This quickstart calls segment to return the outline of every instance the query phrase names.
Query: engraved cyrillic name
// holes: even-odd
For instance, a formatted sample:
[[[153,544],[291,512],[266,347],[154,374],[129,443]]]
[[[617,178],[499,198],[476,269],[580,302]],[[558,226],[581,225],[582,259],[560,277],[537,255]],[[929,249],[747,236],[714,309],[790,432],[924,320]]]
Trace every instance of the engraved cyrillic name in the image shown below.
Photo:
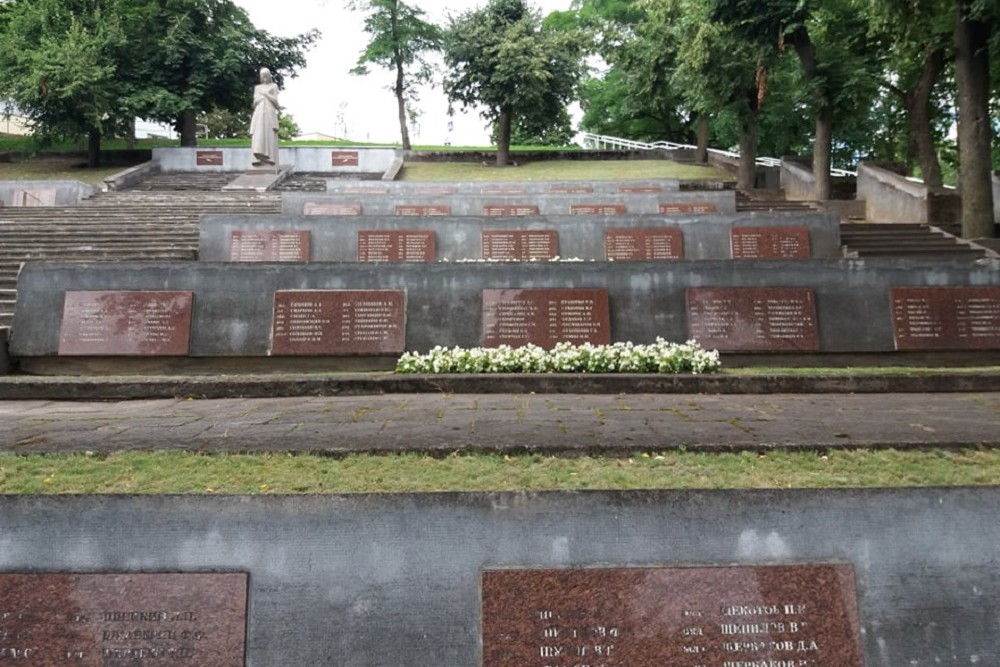
[[[404,346],[404,292],[390,290],[291,290],[275,292],[271,355],[349,355],[402,353]]]
[[[538,205],[518,204],[488,204],[483,206],[482,215],[488,217],[502,217],[531,216],[538,215],[539,209]]]
[[[482,576],[484,667],[627,667],[638,664],[686,667],[861,667],[863,663],[853,571],[849,565],[806,565],[798,566],[647,568],[485,571]]]
[[[175,356],[188,354],[193,296],[193,292],[163,291],[124,291],[118,292],[66,291],[60,335],[59,355],[110,355]]]
[[[558,256],[558,233],[553,230],[485,230],[482,234],[482,258],[494,261],[539,261],[550,260]]]
[[[487,347],[495,347],[503,344],[517,346],[531,343],[548,349],[560,342],[604,344],[610,343],[610,329],[607,291],[594,289],[536,290],[497,289],[483,291],[483,344]]]
[[[446,216],[451,215],[451,207],[447,205],[416,205],[405,204],[401,205],[396,205],[394,209],[396,216]]]
[[[683,232],[676,228],[650,228],[648,229],[609,229],[605,231],[605,243],[606,259],[610,261],[631,261],[670,260],[683,258]]]
[[[594,204],[571,204],[570,209],[570,215],[600,215],[604,216],[613,215],[622,215],[627,212],[627,208],[625,204],[609,203],[598,203]]]
[[[308,262],[310,255],[310,232],[306,230],[286,230],[262,232],[239,230],[232,230],[230,237],[230,262]]]
[[[768,350],[773,351],[819,350],[819,337],[814,296],[812,288],[692,288],[687,290],[688,335],[705,347],[734,351]]]
[[[903,350],[954,349],[1000,349],[1000,287],[962,287],[900,287],[891,289],[892,313],[896,349]]]
[[[436,237],[434,231],[424,230],[391,231],[359,230],[358,235],[358,262],[433,262],[436,256]]]
[[[304,206],[304,215],[341,216],[360,216],[363,210],[361,203],[335,203],[307,202]]]
[[[731,250],[733,259],[808,259],[811,255],[811,249],[808,228],[804,227],[786,226],[788,227],[736,227],[731,230]]]
[[[710,202],[664,202],[659,204],[659,214],[664,215],[706,214],[711,213],[715,213],[717,209],[715,204]]]

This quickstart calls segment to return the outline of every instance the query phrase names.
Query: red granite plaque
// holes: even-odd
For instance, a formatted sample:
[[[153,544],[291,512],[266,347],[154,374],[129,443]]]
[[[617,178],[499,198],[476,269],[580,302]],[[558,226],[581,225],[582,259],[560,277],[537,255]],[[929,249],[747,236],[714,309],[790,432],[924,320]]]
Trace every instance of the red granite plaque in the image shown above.
[[[625,204],[612,204],[575,204],[570,206],[570,214],[575,215],[621,215],[627,212]]]
[[[521,186],[486,186],[480,189],[480,193],[486,195],[519,195],[524,194],[524,188]]]
[[[335,167],[353,167],[359,165],[359,155],[358,151],[331,151],[331,164]]]
[[[891,290],[893,325],[896,348],[900,350],[931,350],[1000,349],[1000,287],[983,287],[962,286],[958,287],[898,287]]]
[[[56,205],[56,189],[30,189],[28,190],[14,190],[12,204],[13,207],[51,207]]]
[[[247,574],[241,573],[183,574],[0,574],[0,659],[15,664],[47,666],[113,667],[154,664],[163,666],[208,667],[240,667],[244,664],[247,603]]]
[[[224,162],[224,154],[222,151],[214,150],[200,150],[196,152],[196,162],[197,166],[223,166]]]
[[[717,209],[715,204],[710,202],[662,202],[659,206],[659,213],[663,215],[676,215],[699,214],[715,213]]]
[[[386,194],[390,191],[387,187],[367,186],[349,186],[341,189],[340,192],[344,194]]]
[[[387,290],[291,290],[275,292],[271,355],[379,355],[400,354],[404,351],[405,325],[405,297],[403,291]]]
[[[539,208],[537,205],[517,204],[488,204],[483,207],[482,215],[488,217],[521,216],[534,216],[539,214]]]
[[[626,185],[627,186],[619,186],[619,193],[662,193],[664,189],[660,186],[650,185],[634,185],[630,186]]]
[[[451,215],[451,208],[447,205],[412,205],[404,204],[395,206],[395,215],[400,216],[447,216]]]
[[[350,203],[346,204],[336,203],[325,203],[307,202],[304,206],[304,215],[311,215],[342,216],[358,216],[362,214],[362,207],[360,203]]]
[[[808,228],[803,226],[779,226],[777,227],[734,227],[731,231],[731,240],[732,258],[737,259],[808,259],[812,256]]]
[[[814,291],[810,288],[689,288],[687,293],[688,334],[706,348],[713,348],[725,351],[815,351],[819,349],[819,339]]]
[[[230,262],[308,262],[310,258],[310,245],[311,235],[308,230],[277,230],[260,232],[243,230],[232,230],[230,241]]]
[[[606,259],[610,261],[638,261],[683,259],[683,232],[677,228],[650,228],[628,229],[605,229],[605,241]]]
[[[483,345],[488,348],[503,345],[520,346],[530,343],[546,348],[552,348],[559,342],[603,344],[610,344],[610,322],[607,290],[602,289],[488,289],[483,291]]]
[[[539,261],[555,259],[559,254],[558,243],[558,233],[554,230],[484,230],[482,234],[482,253],[483,259],[495,261]]]
[[[589,185],[584,185],[552,185],[549,190],[551,194],[589,194],[593,193],[593,187]]]
[[[423,230],[389,231],[358,230],[358,262],[434,262],[436,257],[436,237],[433,231]]]
[[[753,566],[484,571],[482,575],[482,667],[837,667],[864,667],[854,571],[852,565],[796,565],[792,566]]]
[[[188,291],[67,291],[65,296],[58,354],[62,356],[184,356],[188,354],[193,298],[193,293]]]

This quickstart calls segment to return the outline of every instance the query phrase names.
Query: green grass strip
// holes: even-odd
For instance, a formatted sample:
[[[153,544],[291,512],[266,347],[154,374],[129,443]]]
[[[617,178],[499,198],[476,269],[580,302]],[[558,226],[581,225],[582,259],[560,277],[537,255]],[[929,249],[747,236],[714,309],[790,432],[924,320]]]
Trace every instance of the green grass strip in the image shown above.
[[[1000,451],[984,449],[935,450],[923,451],[865,450],[837,450],[824,452],[714,453],[683,452],[639,453],[627,458],[582,457],[562,458],[537,455],[511,456],[483,454],[457,454],[438,459],[420,454],[352,455],[341,458],[287,454],[239,455],[164,452],[99,455],[0,455],[0,494],[300,494],[373,493],[464,491],[627,490],[652,489],[748,489],[961,486],[1000,484]]]

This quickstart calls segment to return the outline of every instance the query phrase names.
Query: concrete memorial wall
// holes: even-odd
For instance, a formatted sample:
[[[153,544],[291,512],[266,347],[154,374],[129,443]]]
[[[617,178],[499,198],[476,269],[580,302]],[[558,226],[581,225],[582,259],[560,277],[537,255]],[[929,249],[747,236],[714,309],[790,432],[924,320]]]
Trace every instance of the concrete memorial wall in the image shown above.
[[[41,180],[43,181],[0,181],[0,207],[37,207],[70,206],[76,205],[81,200],[94,194],[95,190],[93,186],[76,181]]]
[[[724,352],[883,353],[899,350],[1000,350],[1000,272],[988,267],[915,265],[907,260],[694,261],[677,260],[668,262],[566,262],[387,264],[375,268],[366,263],[314,264],[146,263],[87,264],[29,263],[22,271],[10,350],[26,371],[40,358],[50,363],[82,357],[176,355],[198,358],[261,358],[288,355],[390,357],[404,350],[426,351],[437,345],[473,347],[489,343],[552,343],[554,337],[590,332],[578,340],[652,342],[658,335],[677,342],[693,337]],[[190,304],[190,325],[184,311]]]
[[[550,665],[715,667],[878,667],[1000,664],[995,622],[1000,615],[1000,565],[997,560],[999,488],[984,487],[881,490],[687,491],[401,494],[326,496],[0,496],[0,656],[14,664],[207,666],[340,665],[435,665],[443,667]]]
[[[446,193],[448,187],[433,186],[430,194],[409,193],[384,195],[293,192],[283,193],[282,214],[290,215],[443,216],[571,215],[612,216],[651,214],[670,216],[721,214],[735,214],[735,192],[730,190],[708,191],[621,192],[580,194],[520,193],[519,188],[497,188],[495,193]]]
[[[391,167],[399,152],[392,148],[361,148],[345,147],[298,146],[279,148],[280,165],[290,165],[295,171],[313,173],[384,173]],[[245,172],[251,168],[252,157],[250,148],[204,148],[170,147],[172,148],[153,148],[153,159],[164,173],[179,172]]]
[[[328,179],[325,190],[330,194],[392,197],[407,196],[493,195],[512,196],[562,195],[571,194],[654,194],[679,191],[682,187],[678,179],[662,179],[635,181],[564,181],[482,182],[469,181],[451,182],[396,181],[379,183],[367,182],[348,182],[338,179]]]
[[[814,212],[668,216],[653,215],[620,217],[547,215],[497,218],[428,216],[416,220],[401,216],[243,215],[205,215],[200,220],[199,258],[204,261],[302,261],[325,262],[382,261],[451,261],[485,259],[549,259],[554,256],[601,261],[696,259],[834,259],[842,256],[838,219],[831,214]],[[538,249],[525,251],[525,235],[535,239]],[[411,249],[405,252],[397,248],[404,238]],[[282,241],[289,250],[281,254]],[[372,247],[385,248],[374,253]]]

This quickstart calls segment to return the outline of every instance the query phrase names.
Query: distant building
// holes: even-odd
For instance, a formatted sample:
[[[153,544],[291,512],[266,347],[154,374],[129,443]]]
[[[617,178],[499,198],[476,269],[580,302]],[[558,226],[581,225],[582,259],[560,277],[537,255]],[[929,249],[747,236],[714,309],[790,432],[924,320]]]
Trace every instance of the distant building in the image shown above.
[[[11,102],[4,103],[0,101],[0,134],[24,136],[31,134],[31,121],[19,113],[19,109]]]
[[[327,141],[331,142],[342,141],[344,140],[321,132],[313,132],[299,135],[294,138],[295,141]]]

